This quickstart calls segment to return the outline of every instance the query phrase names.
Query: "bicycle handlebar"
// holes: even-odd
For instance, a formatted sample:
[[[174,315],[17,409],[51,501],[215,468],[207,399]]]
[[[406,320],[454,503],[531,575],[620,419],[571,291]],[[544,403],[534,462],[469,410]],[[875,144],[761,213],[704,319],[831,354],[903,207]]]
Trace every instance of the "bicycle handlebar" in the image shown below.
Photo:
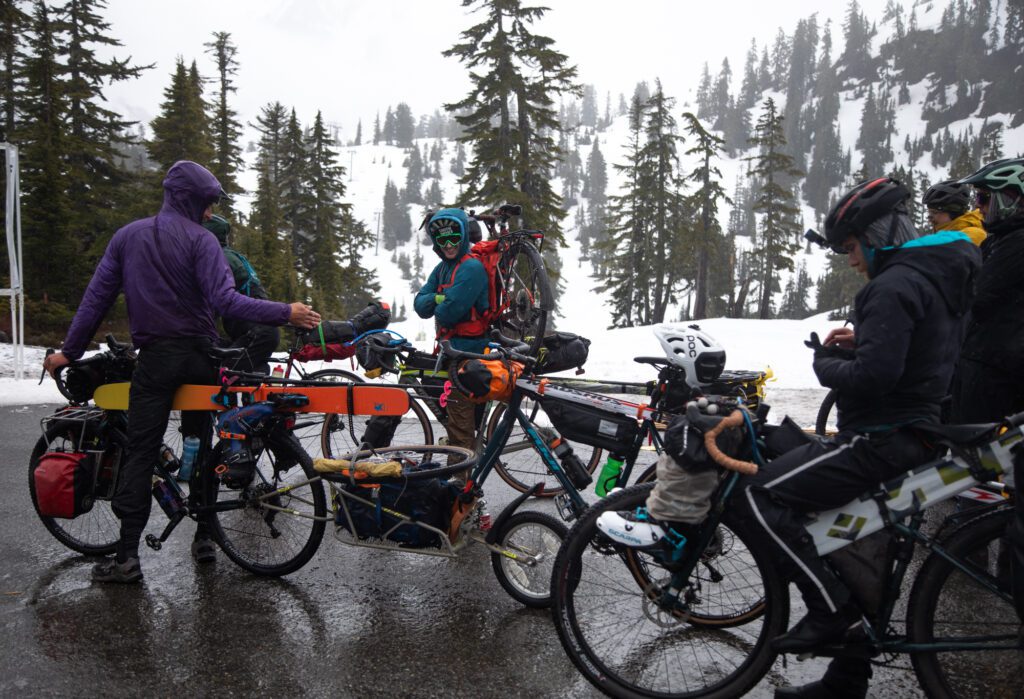
[[[440,343],[441,353],[455,360],[469,359],[494,360],[496,355],[522,363],[530,367],[536,362],[535,358],[529,356],[523,353],[529,351],[529,346],[524,343],[513,340],[502,335],[496,329],[491,335],[499,345],[495,348],[497,353],[487,354],[468,352],[452,348],[449,341],[445,340]]]
[[[758,466],[752,462],[735,459],[723,453],[717,445],[716,437],[727,428],[740,426],[744,424],[743,408],[738,408],[719,422],[704,435],[705,447],[713,460],[724,468],[742,473],[746,475],[755,475],[758,471]]]

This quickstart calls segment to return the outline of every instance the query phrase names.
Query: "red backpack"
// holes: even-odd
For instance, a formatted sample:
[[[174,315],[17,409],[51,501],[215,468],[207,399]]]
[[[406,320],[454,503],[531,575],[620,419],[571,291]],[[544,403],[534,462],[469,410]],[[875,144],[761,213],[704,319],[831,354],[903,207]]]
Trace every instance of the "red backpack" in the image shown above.
[[[453,285],[456,274],[463,261],[470,258],[478,259],[483,265],[488,279],[487,285],[489,306],[483,313],[478,312],[475,305],[472,307],[470,319],[457,324],[452,328],[440,328],[437,340],[445,340],[455,336],[478,337],[485,335],[488,329],[508,307],[507,300],[503,299],[502,289],[497,274],[497,268],[503,252],[498,247],[499,240],[486,240],[475,243],[467,254],[459,260],[452,272],[451,276],[447,283],[438,286],[438,292],[442,293]]]

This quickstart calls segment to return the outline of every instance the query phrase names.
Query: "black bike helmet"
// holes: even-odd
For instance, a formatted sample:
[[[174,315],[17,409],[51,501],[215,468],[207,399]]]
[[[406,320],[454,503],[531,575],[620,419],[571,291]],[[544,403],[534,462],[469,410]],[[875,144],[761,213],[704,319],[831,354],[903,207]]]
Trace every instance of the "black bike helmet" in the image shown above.
[[[909,191],[894,178],[879,178],[864,181],[856,185],[835,204],[829,212],[825,221],[825,237],[833,250],[842,251],[841,246],[849,236],[861,234],[876,220],[890,212],[910,196]]]
[[[954,216],[959,216],[965,213],[970,208],[971,191],[970,186],[954,180],[949,180],[930,187],[924,195],[922,201],[927,208],[948,213]]]

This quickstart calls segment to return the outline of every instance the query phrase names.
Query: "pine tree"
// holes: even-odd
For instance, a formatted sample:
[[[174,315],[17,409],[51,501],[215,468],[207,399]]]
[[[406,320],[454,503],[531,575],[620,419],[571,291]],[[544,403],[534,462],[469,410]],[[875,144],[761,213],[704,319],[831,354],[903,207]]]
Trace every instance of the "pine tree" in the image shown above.
[[[381,138],[381,125],[379,111],[376,116],[374,124],[373,139],[373,145],[379,145]]]
[[[411,223],[407,207],[402,200],[397,186],[388,178],[385,188],[382,205],[381,234],[385,249],[392,250],[398,245],[407,241],[411,238]]]
[[[702,74],[696,93],[695,100],[697,111],[697,116],[701,119],[711,119],[714,115],[713,111],[712,88],[712,79],[707,62],[704,62]]]
[[[308,275],[311,265],[312,254],[310,248],[314,224],[311,217],[313,206],[307,184],[310,179],[309,170],[309,161],[303,129],[293,108],[286,123],[281,144],[280,173],[280,198],[283,218],[285,225],[284,231],[286,240],[290,243],[293,256],[300,271]]]
[[[804,196],[820,217],[828,210],[830,190],[842,184],[845,174],[843,166],[843,150],[838,130],[839,100],[839,84],[831,59],[831,30],[826,26],[822,43],[822,53],[815,82],[814,92],[818,97],[812,125],[812,138],[813,150],[807,177],[803,183]]]
[[[554,107],[556,95],[579,94],[575,67],[570,66],[566,56],[554,49],[554,40],[532,32],[531,25],[545,15],[547,8],[524,6],[522,0],[463,0],[463,7],[475,7],[482,20],[462,33],[460,42],[442,54],[456,57],[473,69],[469,74],[474,87],[463,101],[445,107],[460,113],[455,118],[465,129],[459,140],[473,145],[473,159],[459,183],[465,187],[465,198],[478,202],[515,202],[523,205],[522,225],[544,231],[550,244],[544,247],[544,256],[557,300],[560,264],[557,248],[565,244],[560,223],[566,214],[550,180],[560,154],[552,135],[559,129],[558,114]]]
[[[585,127],[596,128],[598,123],[598,117],[597,94],[594,85],[585,85],[583,88],[580,110],[580,124]]]
[[[745,60],[743,79],[740,91],[736,101],[737,109],[748,110],[755,106],[759,91],[757,71],[757,49],[756,40],[753,38]]]
[[[421,188],[424,175],[423,160],[418,149],[414,147],[410,151],[407,167],[406,180],[402,195],[403,203],[415,203],[419,204],[423,202]]]
[[[396,121],[395,116],[392,110],[389,106],[386,112],[384,122],[382,133],[382,137],[387,145],[392,145],[396,139]]]
[[[214,153],[207,167],[219,180],[223,189],[231,195],[242,191],[236,176],[244,165],[238,141],[242,133],[242,127],[237,118],[237,113],[229,104],[229,97],[236,89],[232,79],[238,73],[237,48],[232,42],[230,33],[225,32],[214,32],[212,41],[204,44],[209,54],[213,55],[217,68],[216,89],[213,94],[214,100],[212,127]]]
[[[257,118],[256,128],[260,135],[256,164],[257,186],[249,220],[252,235],[238,247],[250,259],[271,299],[292,299],[304,297],[300,292],[291,243],[282,237],[287,228],[283,209],[282,172],[284,160],[284,143],[288,117],[287,109],[278,101],[263,107]]]
[[[394,133],[395,145],[404,148],[409,148],[413,146],[413,141],[415,133],[415,124],[411,109],[408,104],[402,102],[397,105],[394,118]]]
[[[830,319],[845,319],[850,315],[854,298],[857,292],[863,286],[864,280],[858,273],[849,266],[844,255],[837,255],[833,254],[828,256],[828,266],[826,272],[817,282],[816,303],[816,313],[830,311]]]
[[[311,131],[306,143],[306,150],[309,155],[308,168],[308,186],[312,207],[310,218],[312,226],[307,265],[309,272],[307,281],[311,289],[311,297],[315,307],[324,309],[327,313],[341,314],[345,310],[341,301],[344,289],[344,279],[336,256],[340,248],[343,216],[351,208],[341,202],[345,192],[344,179],[344,168],[336,164],[337,154],[330,149],[331,141],[325,129],[321,112],[318,111]]]
[[[362,143],[362,129],[361,118],[357,123],[357,128],[354,140],[352,145],[356,146],[360,146]]]
[[[732,73],[728,59],[724,58],[711,97],[711,113],[715,130],[723,130],[725,120],[730,110],[730,97],[729,92]]]
[[[758,318],[768,319],[772,312],[772,295],[778,286],[778,276],[781,272],[794,269],[792,256],[800,249],[796,241],[800,231],[796,217],[798,213],[792,192],[780,184],[780,180],[802,174],[794,168],[792,160],[786,153],[782,117],[777,113],[774,101],[769,97],[764,104],[764,110],[755,127],[755,135],[750,142],[759,148],[759,154],[751,159],[755,164],[751,172],[760,180],[760,188],[753,207],[754,211],[762,215],[755,251],[760,267],[760,299],[758,307]]]
[[[795,274],[788,280],[784,294],[783,301],[778,314],[780,318],[795,319],[803,319],[810,315],[811,311],[808,300],[808,296],[813,284],[807,271],[805,261],[800,261]]]
[[[624,184],[620,194],[609,197],[608,216],[605,227],[607,238],[594,243],[594,248],[600,255],[601,264],[595,264],[596,291],[609,293],[613,327],[631,327],[637,323],[636,289],[647,282],[648,260],[645,256],[646,248],[644,241],[648,232],[642,187],[642,162],[644,107],[638,96],[634,95],[628,116],[630,129],[625,163],[612,166],[621,174]]]
[[[0,0],[0,142],[11,141],[16,123],[16,105],[20,98],[20,93],[23,88],[23,76],[18,76],[21,65],[21,47],[25,44],[31,20],[29,16],[19,8],[20,0]],[[5,199],[2,205],[6,206]]]
[[[698,320],[707,317],[710,284],[709,280],[710,264],[714,250],[720,245],[721,229],[718,220],[718,204],[720,200],[728,201],[720,181],[722,174],[711,160],[718,158],[724,146],[724,140],[707,132],[693,113],[687,112],[683,114],[685,132],[696,142],[685,153],[697,157],[698,164],[685,179],[698,188],[689,198],[696,215],[692,235],[696,253],[696,274],[692,318]]]
[[[341,291],[337,300],[339,317],[346,318],[350,317],[364,307],[368,301],[374,299],[380,290],[375,273],[362,265],[363,251],[373,245],[374,236],[365,224],[353,216],[349,207],[342,207],[340,225],[340,254],[341,258],[340,281]]]
[[[444,196],[438,178],[432,179],[431,184],[425,195],[425,205],[430,209],[435,210],[444,207]]]
[[[157,163],[160,175],[178,160],[191,160],[203,164],[212,161],[214,151],[210,135],[210,130],[202,94],[202,85],[195,63],[187,70],[183,60],[179,58],[169,87],[165,89],[160,114],[151,122],[152,138],[147,144],[149,155]]]
[[[23,71],[24,87],[21,124],[16,124],[15,135],[20,146],[25,287],[28,298],[42,301],[45,305],[38,309],[38,315],[50,316],[56,324],[66,325],[70,318],[70,310],[79,298],[82,272],[80,250],[69,226],[72,215],[72,202],[68,195],[69,178],[65,156],[71,136],[69,132],[67,82],[61,79],[62,69],[59,63],[57,27],[46,5],[40,1],[34,6]],[[29,308],[30,322],[35,321],[36,309]]]

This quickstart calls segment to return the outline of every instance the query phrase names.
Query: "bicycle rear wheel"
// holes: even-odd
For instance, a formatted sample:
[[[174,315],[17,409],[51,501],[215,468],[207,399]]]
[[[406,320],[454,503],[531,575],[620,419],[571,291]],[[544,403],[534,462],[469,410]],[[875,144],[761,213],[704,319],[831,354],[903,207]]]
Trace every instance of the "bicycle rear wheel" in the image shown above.
[[[516,422],[494,468],[499,477],[519,492],[526,492],[537,483],[544,483],[544,488],[536,497],[550,498],[561,494],[565,491],[549,470],[520,425]],[[593,474],[601,460],[602,452],[600,448],[574,443],[573,450],[589,472]],[[486,430],[486,436],[489,441],[508,407],[500,402],[490,415]],[[524,398],[521,408],[534,422],[540,411],[539,403],[529,398]]]
[[[90,510],[73,519],[54,518],[41,515],[37,499],[34,474],[42,455],[50,451],[71,452],[76,451],[81,425],[77,426],[55,422],[37,442],[31,454],[28,475],[30,496],[34,507],[44,527],[63,545],[85,555],[101,556],[113,553],[120,536],[120,522],[114,514],[109,499],[95,499]],[[126,441],[120,433],[111,430],[106,436],[109,442],[99,459],[101,468],[111,468],[113,473],[119,473],[127,454]]]
[[[837,394],[834,388],[827,393],[820,406],[816,416],[815,427],[815,433],[822,436],[827,435],[827,426],[836,401]]]
[[[247,571],[264,576],[281,576],[298,570],[315,554],[325,531],[327,512],[325,491],[322,481],[308,482],[319,475],[313,469],[312,460],[293,437],[291,445],[278,447],[275,452],[265,448],[257,455],[256,474],[251,484],[241,489],[234,489],[224,485],[214,472],[223,444],[217,444],[202,473],[204,515],[214,539],[229,558]]]
[[[1024,643],[1020,635],[1021,622],[1010,600],[988,590],[947,559],[934,552],[928,557],[917,576],[909,598],[907,616],[908,641],[912,643],[965,642],[971,640],[983,646],[980,650],[912,653],[911,658],[918,679],[929,697],[950,698],[976,697],[981,698],[1018,697],[1024,675]],[[1006,538],[1006,530],[1013,517],[1013,508],[1005,508],[970,520],[949,535],[944,544],[946,551],[960,562],[970,565],[975,573],[1007,595],[1011,594],[1009,562],[1009,542]]]
[[[329,456],[323,445],[322,436],[326,424],[334,420],[337,416],[330,414],[307,413],[299,415],[293,432],[306,452],[311,455],[321,452],[325,456]],[[366,382],[360,375],[346,370],[336,369],[324,369],[304,375],[303,380],[360,384]]]
[[[372,446],[379,448],[395,445],[431,445],[434,440],[430,419],[419,401],[410,398],[410,411],[401,416],[375,416],[357,415],[351,416],[351,429],[348,415],[327,415],[321,430],[320,437],[323,454],[326,458],[336,458],[352,453],[358,449],[360,441],[366,439],[372,442]],[[368,433],[384,436],[381,438],[370,438]]]
[[[504,254],[499,264],[500,284],[502,292],[501,305],[507,308],[495,323],[497,327],[505,336],[526,342],[530,347],[530,353],[534,355],[540,350],[554,302],[550,281],[541,255],[533,244],[523,239],[513,243]]]
[[[763,554],[748,545],[746,534],[739,528],[730,528],[750,565],[734,588],[738,597],[765,598],[764,612],[727,627],[699,624],[688,615],[720,602],[713,594],[706,602],[701,588],[693,587],[696,598],[685,607],[668,609],[657,602],[670,574],[652,562],[648,578],[653,582],[645,589],[640,587],[628,563],[627,548],[611,543],[596,527],[597,518],[606,510],[629,510],[644,504],[654,484],[634,486],[608,496],[587,510],[570,532],[556,559],[552,580],[553,610],[558,635],[570,659],[591,683],[612,696],[647,697],[740,697],[763,677],[776,657],[769,645],[770,639],[784,631],[788,616],[788,590]],[[724,565],[721,572],[727,578],[737,573]]]

